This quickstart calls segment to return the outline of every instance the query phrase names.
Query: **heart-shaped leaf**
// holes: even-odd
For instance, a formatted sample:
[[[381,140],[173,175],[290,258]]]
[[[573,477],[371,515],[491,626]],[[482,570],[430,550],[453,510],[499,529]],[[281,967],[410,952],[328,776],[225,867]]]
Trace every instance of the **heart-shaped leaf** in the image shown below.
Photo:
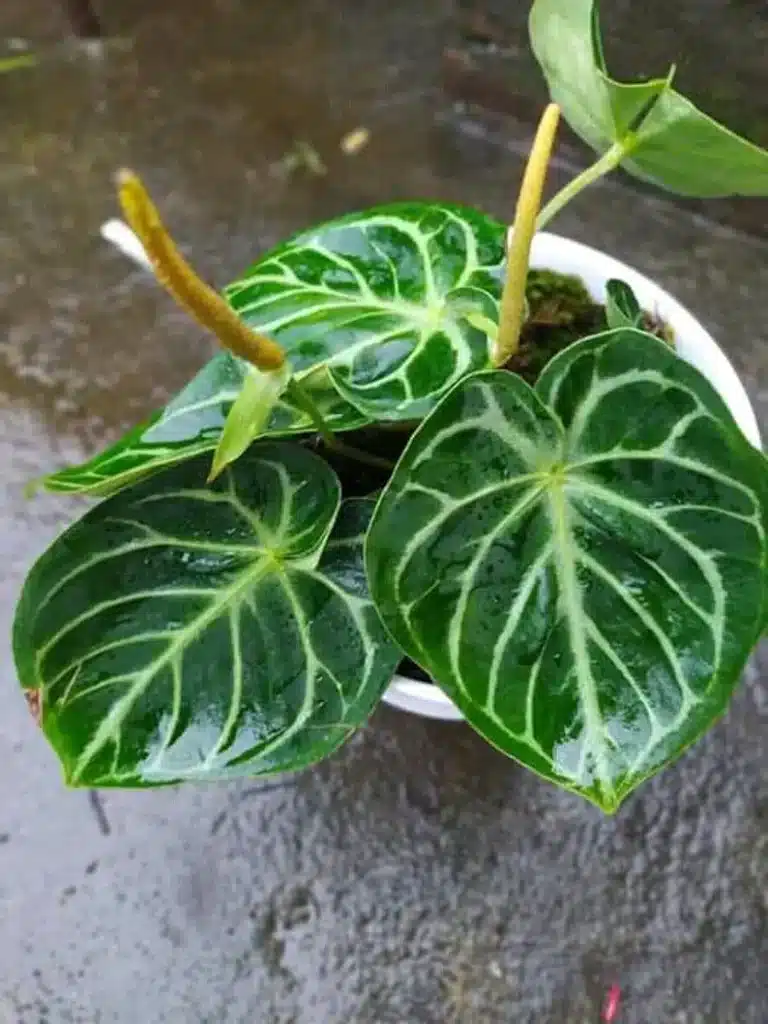
[[[374,600],[390,632],[410,657],[427,669],[486,739],[546,778],[578,792],[611,813],[641,781],[675,758],[722,713],[761,629],[766,595],[766,463],[739,432],[722,401],[704,378],[651,335],[624,329],[579,342],[554,358],[533,390],[516,376],[502,371],[479,372],[457,386],[418,429],[381,497],[367,539],[367,568]]]
[[[362,542],[373,504],[367,498],[340,503],[340,484],[326,462],[299,445],[260,441],[207,489],[208,457],[193,459],[126,490],[96,507],[61,536],[35,565],[25,585],[14,625],[15,656],[21,684],[42,698],[42,726],[62,762],[67,782],[77,786],[131,786],[258,775],[304,767],[333,751],[366,719],[391,677],[401,655],[385,633],[369,597],[362,562]]]
[[[169,467],[201,453],[214,451],[219,443],[230,411],[241,393],[249,368],[226,351],[216,354],[184,389],[163,411],[133,429],[105,450],[79,466],[65,468],[43,479],[41,483],[47,490],[63,493],[110,494],[160,469]],[[367,419],[345,401],[328,381],[316,374],[305,384],[333,431],[355,430],[367,424]],[[275,405],[265,436],[286,436],[311,432],[314,428],[310,418],[283,396]]]
[[[481,325],[497,325],[506,227],[472,209],[452,205],[411,203],[385,206],[326,223],[301,234],[265,256],[225,292],[231,304],[247,324],[277,341],[285,350],[297,378],[318,365],[328,365],[339,392],[371,420],[408,420],[422,417],[442,394],[466,373],[491,365],[492,336]]]
[[[605,311],[608,327],[612,329],[623,328],[641,328],[644,314],[633,291],[625,282],[615,279],[607,282]]]
[[[671,87],[671,76],[630,84],[616,82],[606,73],[595,0],[535,0],[530,14],[530,36],[533,50],[546,78],[553,101],[559,105],[572,128],[601,155],[617,146],[616,163],[640,178],[677,193],[703,198],[727,195],[768,195],[768,152],[743,139],[698,110],[692,103]]]

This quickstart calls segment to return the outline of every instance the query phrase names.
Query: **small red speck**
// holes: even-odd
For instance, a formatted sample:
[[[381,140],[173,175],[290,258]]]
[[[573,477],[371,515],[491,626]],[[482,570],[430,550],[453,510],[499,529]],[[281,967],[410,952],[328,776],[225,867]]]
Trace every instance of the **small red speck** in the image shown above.
[[[613,985],[609,990],[604,1005],[601,1020],[602,1024],[613,1024],[617,1019],[620,1004],[621,994],[621,988],[617,985]]]

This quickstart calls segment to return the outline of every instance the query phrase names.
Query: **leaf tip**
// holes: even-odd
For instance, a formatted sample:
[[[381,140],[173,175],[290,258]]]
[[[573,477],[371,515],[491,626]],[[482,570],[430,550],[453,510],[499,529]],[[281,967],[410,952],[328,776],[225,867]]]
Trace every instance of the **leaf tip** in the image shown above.
[[[217,458],[218,452],[213,457],[209,471],[205,481],[207,485],[213,484],[220,476],[228,464],[228,460],[221,458]]]
[[[567,787],[572,792],[580,796],[607,816],[612,817],[617,813],[631,790],[624,788],[616,788],[609,779],[603,780],[593,780],[592,785],[584,786]]]
[[[599,793],[591,796],[590,799],[606,816],[611,817],[615,816],[623,803],[626,794],[620,794],[616,790],[612,789],[608,791],[601,789]]]

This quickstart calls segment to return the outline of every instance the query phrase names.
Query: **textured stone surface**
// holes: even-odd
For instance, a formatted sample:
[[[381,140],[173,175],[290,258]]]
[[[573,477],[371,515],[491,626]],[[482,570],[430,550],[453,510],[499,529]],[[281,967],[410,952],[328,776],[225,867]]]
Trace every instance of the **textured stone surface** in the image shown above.
[[[301,2],[301,18],[275,4],[172,0],[109,4],[112,26],[126,37],[97,59],[56,40],[62,26],[48,0],[6,0],[0,11],[0,33],[43,39],[46,62],[39,71],[0,80],[0,195],[0,459],[5,473],[0,498],[0,665],[4,682],[0,740],[0,1023],[23,1024],[584,1024],[597,1020],[602,994],[615,979],[625,988],[621,1024],[764,1024],[768,1017],[768,658],[756,659],[725,721],[675,766],[640,791],[614,820],[549,787],[490,750],[465,727],[428,723],[384,709],[333,761],[271,789],[261,783],[138,794],[68,792],[15,687],[7,634],[18,585],[33,557],[76,509],[69,502],[21,497],[23,482],[48,468],[91,450],[157,404],[201,363],[210,347],[148,279],[100,242],[97,227],[114,209],[109,175],[123,162],[145,173],[185,250],[221,284],[281,235],[321,217],[390,198],[429,196],[463,199],[503,215],[511,206],[528,129],[504,125],[495,136],[449,108],[436,87],[438,56],[453,31],[447,4],[425,0],[411,14],[402,2],[336,4]],[[615,253],[661,281],[710,325],[743,374],[764,425],[768,423],[768,246],[609,184],[584,197],[563,216],[556,229]],[[327,176],[280,174],[280,160],[298,138],[314,144],[328,168]],[[371,143],[354,159],[341,154],[338,140],[359,124],[370,128]]]
[[[598,0],[607,61],[616,77],[663,75],[672,64],[676,65],[676,82],[698,102],[707,104],[716,116],[737,119],[745,132],[750,126],[756,136],[768,143],[768,100],[764,88],[766,79],[765,48],[768,37],[768,11],[762,0],[678,0],[674,5],[653,0],[641,5],[632,0]],[[506,0],[455,0],[461,32],[466,38],[508,48],[510,57],[520,56],[527,47],[525,35],[529,2],[511,3]]]

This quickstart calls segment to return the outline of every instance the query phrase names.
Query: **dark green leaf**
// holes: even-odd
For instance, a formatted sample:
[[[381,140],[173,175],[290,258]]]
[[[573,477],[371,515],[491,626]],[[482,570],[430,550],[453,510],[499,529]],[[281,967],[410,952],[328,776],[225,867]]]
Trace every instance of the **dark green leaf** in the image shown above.
[[[217,447],[231,408],[241,392],[247,367],[225,351],[215,355],[187,386],[163,411],[132,430],[104,451],[79,466],[64,469],[45,478],[42,483],[48,490],[65,493],[110,494],[160,469],[177,464],[197,454],[211,452]],[[340,397],[331,384],[314,375],[317,386],[311,392],[333,430],[340,431],[356,429],[366,424],[367,420]],[[265,433],[272,436],[285,436],[310,432],[314,429],[309,417],[283,398],[277,404]]]
[[[607,75],[603,58],[595,0],[535,0],[530,17],[531,44],[549,85],[552,99],[559,104],[570,126],[601,155],[617,144],[622,150],[621,165],[629,172],[670,191],[703,198],[726,195],[768,195],[768,153],[711,119],[671,87],[670,75],[639,83],[618,83]]]
[[[641,327],[643,319],[643,312],[632,289],[625,282],[615,279],[608,282],[606,288],[607,293],[605,306],[607,323],[609,328]]]
[[[259,441],[209,489],[204,485],[210,459],[202,457],[168,469],[100,504],[59,538],[33,568],[24,588],[14,624],[14,649],[21,685],[42,695],[42,726],[61,760],[68,783],[85,786],[133,786],[258,775],[304,767],[333,751],[365,720],[388,683],[401,655],[385,634],[368,595],[362,561],[362,540],[372,507],[368,498],[341,503],[339,482],[327,464],[300,445]]]
[[[421,418],[442,394],[467,372],[489,366],[493,339],[478,323],[497,324],[506,227],[471,209],[445,204],[412,203],[381,207],[324,224],[303,233],[265,256],[226,292],[231,305],[249,325],[271,336],[285,348],[297,378],[318,365],[328,365],[339,392],[372,420],[407,420]]]
[[[763,624],[766,593],[766,463],[741,434],[709,382],[656,339],[639,331],[623,330],[578,342],[553,359],[533,390],[515,375],[498,371],[477,373],[457,386],[416,431],[379,503],[367,539],[367,569],[374,599],[388,629],[410,657],[425,667],[484,737],[543,776],[611,811],[644,779],[675,758],[722,714]]]
[[[355,430],[376,419],[401,420],[420,418],[449,387],[469,371],[488,366],[498,312],[505,226],[475,211],[450,205],[398,204],[346,217],[305,232],[266,256],[227,290],[229,301],[248,324],[272,336],[286,349],[294,377],[310,390],[332,431]],[[82,465],[65,469],[44,478],[44,487],[57,492],[108,494],[157,470],[218,446],[228,414],[243,387],[247,366],[223,351],[161,412]],[[312,432],[310,417],[282,396],[264,436],[278,436]]]

